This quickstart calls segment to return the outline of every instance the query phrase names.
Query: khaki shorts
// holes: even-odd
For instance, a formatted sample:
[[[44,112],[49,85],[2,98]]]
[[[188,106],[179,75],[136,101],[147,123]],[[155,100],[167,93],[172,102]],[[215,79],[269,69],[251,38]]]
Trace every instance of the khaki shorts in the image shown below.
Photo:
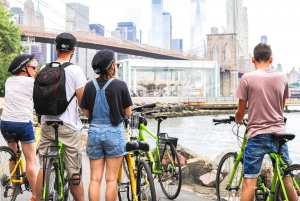
[[[81,134],[81,130],[77,131],[70,128],[64,125],[62,126],[60,125],[58,129],[58,140],[63,143],[63,151],[65,162],[66,171],[69,173],[79,173],[79,171],[81,167],[82,161]],[[55,145],[55,131],[53,127],[49,126],[45,123],[41,125],[41,137],[39,151],[39,155],[40,167],[43,168],[43,155],[45,155],[47,151],[47,148],[52,145]]]

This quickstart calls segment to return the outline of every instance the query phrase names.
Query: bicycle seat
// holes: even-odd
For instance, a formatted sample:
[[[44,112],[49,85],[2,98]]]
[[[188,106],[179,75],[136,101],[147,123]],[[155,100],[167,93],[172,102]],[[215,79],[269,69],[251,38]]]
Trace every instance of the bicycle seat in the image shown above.
[[[3,132],[5,133],[2,133],[5,140],[9,143],[14,142],[18,143],[18,142],[20,139],[19,135],[15,133]]]
[[[131,141],[127,143],[126,144],[126,151],[140,150],[145,151],[149,151],[149,144],[147,142],[137,141]]]
[[[280,134],[273,134],[276,138],[278,140],[285,140],[289,141],[294,139],[295,137],[295,135],[293,134],[284,133]]]
[[[159,119],[163,120],[167,119],[167,115],[159,115],[155,117],[155,120],[159,120]]]
[[[49,121],[45,121],[47,125],[51,125],[55,123],[60,124],[58,125],[63,125],[63,121],[59,120],[53,120]]]

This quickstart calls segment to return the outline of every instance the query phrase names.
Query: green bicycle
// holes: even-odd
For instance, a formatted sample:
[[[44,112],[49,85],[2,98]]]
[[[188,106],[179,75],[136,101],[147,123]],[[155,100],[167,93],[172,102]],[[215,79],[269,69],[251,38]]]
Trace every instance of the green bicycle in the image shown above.
[[[255,190],[255,197],[257,201],[284,201],[292,201],[299,200],[300,190],[300,165],[296,164],[289,165],[284,163],[281,157],[281,151],[282,145],[288,141],[293,140],[295,136],[294,134],[274,134],[278,140],[279,144],[279,149],[277,153],[269,153],[269,155],[275,162],[275,168],[270,190],[266,186],[264,182],[264,178],[260,176],[257,179],[257,186]],[[242,189],[243,169],[243,160],[244,152],[247,140],[247,129],[242,137],[239,136],[238,131],[236,135],[238,139],[242,138],[242,142],[241,149],[239,153],[234,152],[230,152],[224,155],[220,161],[217,172],[216,179],[216,185],[217,201],[229,200],[227,201],[236,200],[240,200],[241,196]],[[230,123],[235,121],[235,117],[230,116],[228,119],[213,119],[215,125],[223,123],[223,124]],[[292,186],[288,189],[286,188],[284,180],[289,182]],[[244,118],[244,125],[246,126],[248,122]]]
[[[131,117],[130,128],[139,130],[136,140],[141,141],[146,141],[146,137],[144,131],[156,140],[156,145],[155,149],[154,158],[151,151],[147,151],[146,153],[152,172],[155,176],[154,178],[158,177],[158,180],[163,191],[167,198],[171,199],[175,199],[179,194],[181,189],[182,179],[182,173],[179,155],[176,149],[178,138],[168,137],[167,133],[160,133],[160,124],[162,121],[167,119],[167,115],[161,115],[154,117],[158,122],[157,133],[156,135],[151,132],[147,127],[147,121],[144,115],[150,115],[159,111],[155,110],[148,111],[142,112],[147,108],[153,109],[157,105],[153,103],[134,108],[132,111],[134,112]],[[143,155],[142,152],[140,158],[143,159]],[[133,137],[133,130],[132,132],[131,132]]]
[[[64,156],[62,150],[63,145],[58,139],[58,129],[59,125],[63,125],[63,122],[60,120],[56,120],[52,121],[46,121],[46,125],[51,125],[55,131],[55,141],[56,145],[48,147],[47,153],[43,157],[43,165],[44,163],[43,170],[43,183],[42,200],[51,201],[69,201],[74,200],[70,192],[70,181],[74,185],[79,185],[81,178],[81,173],[73,173],[72,178],[69,178],[67,173],[65,169]]]

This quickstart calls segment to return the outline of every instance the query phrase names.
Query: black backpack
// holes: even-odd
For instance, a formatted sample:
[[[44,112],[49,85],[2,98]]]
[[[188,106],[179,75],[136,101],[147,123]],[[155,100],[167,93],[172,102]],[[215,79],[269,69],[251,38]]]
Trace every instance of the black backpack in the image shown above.
[[[46,65],[37,75],[34,84],[33,95],[34,107],[37,114],[46,115],[59,115],[66,111],[69,104],[75,96],[76,92],[74,94],[68,102],[66,95],[66,88],[65,84],[66,80],[65,72],[64,68],[73,64],[68,62],[61,64],[57,62],[53,62]],[[59,65],[59,67],[51,67],[54,63]]]

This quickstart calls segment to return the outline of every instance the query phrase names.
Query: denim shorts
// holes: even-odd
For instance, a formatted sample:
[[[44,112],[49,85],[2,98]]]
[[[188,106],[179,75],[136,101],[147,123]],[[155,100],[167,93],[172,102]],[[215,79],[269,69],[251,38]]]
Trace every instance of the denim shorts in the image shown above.
[[[23,143],[30,143],[35,142],[35,138],[33,128],[32,122],[31,121],[27,122],[15,122],[5,121],[1,121],[1,133],[8,132],[12,132],[18,134],[20,137],[20,141]]]
[[[265,154],[272,153],[277,153],[278,151],[278,140],[271,134],[260,134],[247,140],[244,157],[244,177],[247,178],[257,178],[258,175],[260,175],[260,171],[263,159]],[[282,157],[283,161],[287,164],[291,163],[290,162],[287,143],[285,143],[282,147]],[[273,168],[275,164],[275,160],[271,158],[272,160],[273,166]]]
[[[92,125],[91,123],[88,132],[88,137],[87,141],[86,150],[88,157],[92,159],[111,158],[122,156],[126,154],[126,142],[125,131],[123,123],[119,124],[121,125],[116,126],[104,124],[102,125]]]

